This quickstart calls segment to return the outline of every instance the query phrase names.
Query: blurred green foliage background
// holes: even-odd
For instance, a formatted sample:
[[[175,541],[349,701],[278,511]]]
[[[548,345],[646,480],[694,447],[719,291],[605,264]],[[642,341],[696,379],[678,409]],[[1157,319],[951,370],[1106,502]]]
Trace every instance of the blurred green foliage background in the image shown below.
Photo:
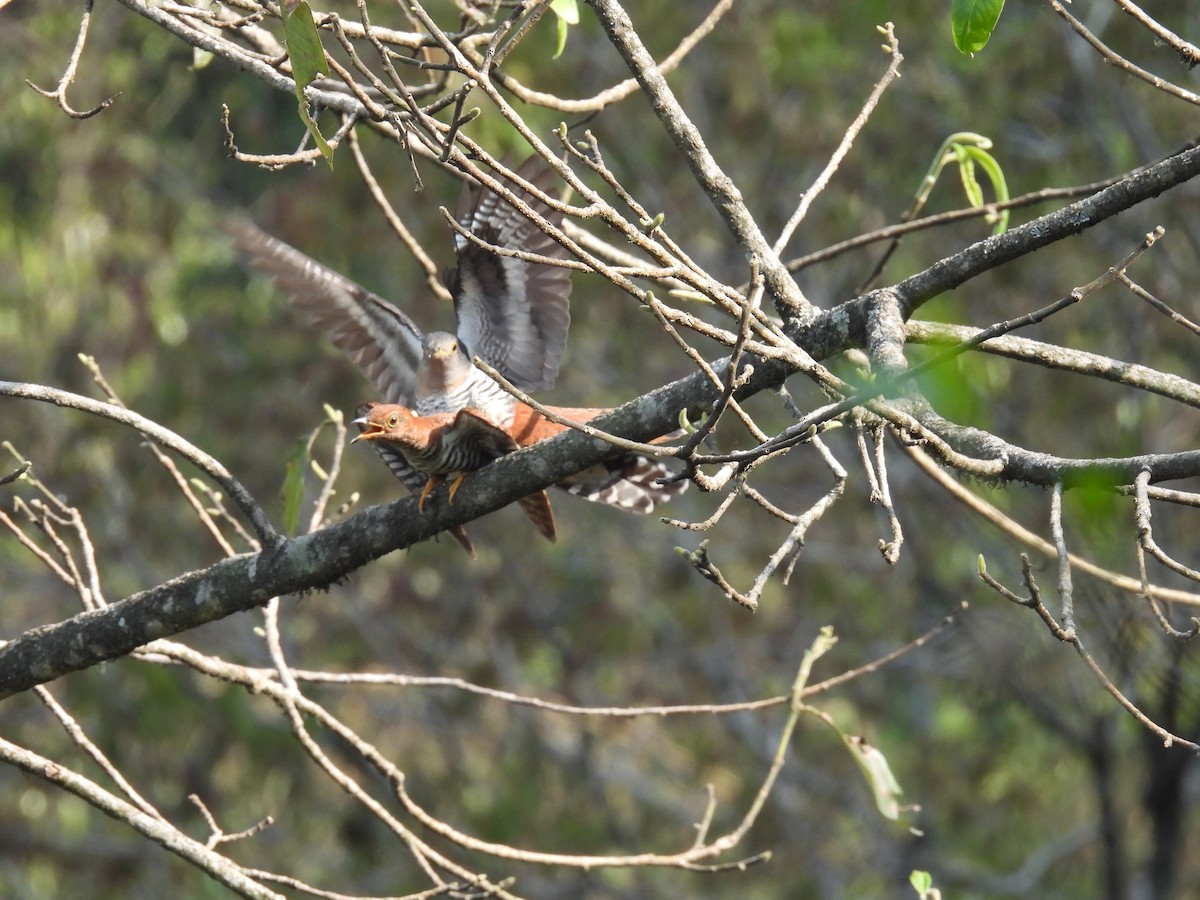
[[[880,817],[852,760],[829,731],[803,724],[779,784],[743,851],[773,850],[773,860],[738,874],[542,869],[465,855],[476,871],[517,875],[516,891],[530,897],[905,897],[909,871],[925,867],[950,897],[1095,897],[1152,883],[1158,842],[1149,791],[1178,768],[1177,797],[1197,801],[1195,772],[1136,726],[1032,616],[991,595],[976,579],[975,555],[1015,585],[1018,547],[956,506],[893,452],[892,487],[909,542],[894,570],[873,549],[888,527],[869,499],[848,428],[828,442],[853,475],[845,497],[811,534],[788,586],[774,578],[756,616],[729,604],[672,551],[700,537],[556,496],[560,542],[543,544],[513,508],[471,526],[481,556],[470,564],[448,540],[383,559],[327,593],[286,600],[285,642],[295,667],[442,675],[583,705],[723,703],[784,693],[820,625],[832,624],[842,640],[815,673],[822,678],[895,649],[968,601],[954,629],[927,648],[820,700],[841,726],[881,747],[912,804],[921,838]],[[12,3],[0,17],[0,378],[96,393],[77,354],[92,354],[126,404],[214,454],[277,516],[287,453],[333,406],[347,413],[370,395],[368,383],[238,258],[220,224],[240,213],[399,304],[427,329],[453,321],[381,220],[343,150],[336,163],[271,173],[226,158],[220,108],[225,103],[241,150],[286,153],[302,138],[292,99],[220,64],[194,69],[191,49],[117,4],[99,3],[71,102],[83,109],[121,92],[104,114],[77,122],[23,84],[54,85],[73,47],[81,3]],[[945,135],[965,129],[991,136],[1013,193],[1090,182],[1160,157],[1194,136],[1195,112],[1106,66],[1042,6],[1011,4],[988,50],[971,60],[956,54],[943,4],[762,2],[740,4],[668,80],[770,236],[778,233],[887,64],[874,25],[893,19],[906,61],[898,80],[793,242],[790,257],[898,220]],[[549,851],[598,854],[680,850],[690,843],[711,782],[720,801],[714,831],[733,827],[760,784],[785,715],[779,710],[725,717],[581,721],[433,688],[313,690],[406,771],[408,790],[431,812],[481,839]],[[126,660],[67,677],[51,690],[165,814],[203,840],[208,830],[186,795],[196,791],[231,832],[273,814],[278,824],[227,851],[237,860],[348,893],[398,895],[427,884],[394,837],[314,769],[269,701],[184,672]],[[134,433],[75,412],[0,397],[0,432],[89,523],[109,601],[211,563],[220,556]],[[1195,416],[1159,400],[986,357],[962,360],[924,385],[940,411],[1038,450],[1087,457],[1186,449],[1196,444]],[[0,770],[0,894],[15,897],[221,897],[226,891],[124,826],[13,771]],[[1038,307],[1101,273],[1161,222],[1169,235],[1135,277],[1192,316],[1200,239],[1191,184],[1093,231],[986,275],[923,310],[924,317],[982,326]],[[598,278],[575,276],[569,353],[551,403],[597,405],[622,402],[690,370],[649,316]],[[587,121],[616,173],[690,255],[731,284],[746,280],[746,263],[638,94]],[[1080,577],[1080,623],[1127,691],[1193,738],[1199,732],[1194,655],[1166,647],[1131,601]],[[1189,376],[1195,342],[1125,294],[1112,289],[1029,334]],[[509,60],[506,71],[535,88],[586,97],[628,75],[587,10],[558,61],[546,23]],[[452,243],[437,206],[453,207],[458,185],[428,166],[417,194],[406,155],[363,130],[363,146],[400,214],[446,266]],[[0,538],[4,636],[75,613],[74,597],[9,536]],[[785,534],[780,523],[742,503],[709,535],[717,562],[736,585],[747,586]],[[1107,498],[1072,497],[1070,527],[1082,553],[1131,572],[1130,504]],[[805,447],[761,471],[756,485],[786,509],[802,509],[829,489],[829,473]],[[72,765],[86,764],[32,695],[0,705],[0,734]],[[1195,89],[1200,82],[1103,3],[1084,10],[1106,40],[1141,63]],[[883,274],[893,282],[986,235],[982,221],[910,236]],[[187,634],[190,644],[248,664],[270,665],[253,613]],[[800,272],[799,284],[822,307],[852,298],[878,247]],[[654,0],[629,7],[659,59],[698,21],[702,6]],[[338,499],[389,502],[401,489],[368,450],[348,449]],[[1021,522],[1044,531],[1048,494],[975,487]],[[1176,897],[1200,881],[1194,815],[1178,831]],[[488,110],[467,128],[485,147],[524,154],[500,118]],[[703,520],[719,500],[692,490],[666,514]],[[760,396],[748,406],[770,426],[787,424],[776,400]],[[1168,25],[1200,21],[1192,0],[1164,5]],[[933,192],[934,211],[959,206],[962,191],[949,179]],[[528,120],[547,138],[560,115],[531,108]],[[373,5],[375,24],[406,27],[398,11]],[[799,381],[789,386],[803,407],[821,396]],[[385,796],[374,772],[355,774]],[[1049,209],[1017,210],[1014,224]]]

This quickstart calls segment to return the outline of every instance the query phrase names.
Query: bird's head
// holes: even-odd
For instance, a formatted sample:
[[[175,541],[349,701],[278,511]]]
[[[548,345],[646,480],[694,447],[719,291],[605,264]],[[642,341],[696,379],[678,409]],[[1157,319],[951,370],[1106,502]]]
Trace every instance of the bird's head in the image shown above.
[[[465,359],[469,358],[464,347],[456,335],[445,332],[432,332],[423,336],[421,344],[424,359],[429,362],[438,362],[444,365],[449,361],[458,357]]]
[[[360,428],[360,434],[353,439],[352,443],[362,440],[384,439],[393,440],[404,440],[413,430],[418,418],[410,409],[402,405],[393,404],[367,403],[359,406],[357,411],[358,417],[352,422]]]

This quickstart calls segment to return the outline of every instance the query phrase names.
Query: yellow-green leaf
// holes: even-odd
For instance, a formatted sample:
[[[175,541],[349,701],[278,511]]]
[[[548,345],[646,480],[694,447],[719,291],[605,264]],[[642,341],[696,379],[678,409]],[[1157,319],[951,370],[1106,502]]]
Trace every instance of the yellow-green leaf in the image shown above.
[[[550,5],[551,10],[556,14],[557,30],[556,48],[553,58],[558,59],[564,51],[570,26],[578,24],[580,19],[577,0],[554,0]]]
[[[872,789],[878,809],[882,815],[889,819],[895,820],[899,818],[901,810],[898,798],[902,792],[881,751],[860,737],[848,735],[844,737],[846,745],[860,766]]]
[[[301,0],[293,11],[285,16],[285,39],[296,85],[300,91],[318,77],[330,73],[311,8],[306,0]]]
[[[333,162],[333,150],[320,132],[319,128],[309,113],[307,101],[302,96],[298,103],[298,113],[328,165],[332,168]]]
[[[298,527],[304,486],[304,477],[308,455],[308,442],[304,438],[296,441],[285,467],[285,478],[281,494],[283,502],[283,525],[285,533],[289,536],[295,536]]]
[[[285,44],[292,67],[299,115],[321,153],[331,168],[333,163],[333,151],[322,135],[316,123],[310,115],[304,89],[318,77],[329,74],[329,69],[311,8],[305,0],[300,0],[295,9],[285,15]]]
[[[960,172],[968,200],[974,208],[980,208],[984,205],[983,190],[976,176],[976,166],[983,170],[988,179],[997,202],[1004,202],[1010,199],[1005,177],[999,162],[984,147],[968,145],[955,145],[954,151],[959,162]],[[999,234],[1005,231],[1009,222],[1008,210],[1004,210],[988,218],[989,223],[993,225],[993,233]]]

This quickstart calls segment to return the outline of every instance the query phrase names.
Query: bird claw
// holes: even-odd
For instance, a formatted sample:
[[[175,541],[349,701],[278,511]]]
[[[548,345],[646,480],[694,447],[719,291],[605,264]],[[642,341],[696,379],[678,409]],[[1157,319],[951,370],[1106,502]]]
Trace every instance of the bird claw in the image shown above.
[[[428,479],[418,497],[418,510],[423,513],[426,502],[430,494],[445,481],[445,476],[437,475],[431,475]],[[449,490],[448,503],[453,504],[457,491],[465,479],[467,472],[459,472],[454,477]]]
[[[459,471],[450,485],[448,503],[453,504],[456,494],[466,477],[467,473]]]
[[[427,499],[431,492],[437,488],[442,482],[444,478],[440,476],[430,476],[418,497],[418,510],[423,513]]]

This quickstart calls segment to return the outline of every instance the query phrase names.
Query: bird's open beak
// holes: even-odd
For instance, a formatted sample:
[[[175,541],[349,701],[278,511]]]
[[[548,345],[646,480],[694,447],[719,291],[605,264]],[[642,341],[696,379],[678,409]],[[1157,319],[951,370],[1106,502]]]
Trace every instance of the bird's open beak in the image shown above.
[[[352,421],[352,424],[358,426],[362,429],[358,435],[352,439],[351,444],[358,442],[360,440],[380,437],[383,433],[384,429],[378,425],[370,422],[366,417],[361,417]]]

